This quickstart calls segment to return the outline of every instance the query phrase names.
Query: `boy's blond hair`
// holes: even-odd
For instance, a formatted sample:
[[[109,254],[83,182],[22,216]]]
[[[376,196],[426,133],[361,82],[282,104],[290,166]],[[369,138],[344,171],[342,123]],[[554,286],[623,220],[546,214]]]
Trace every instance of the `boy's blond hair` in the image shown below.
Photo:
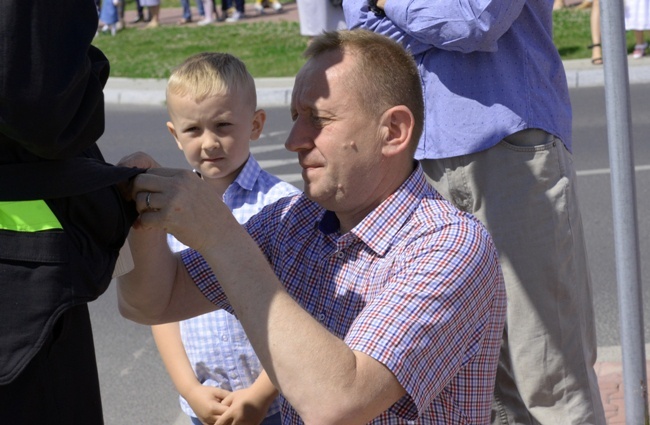
[[[189,57],[172,71],[167,84],[166,95],[188,96],[199,102],[208,97],[236,92],[239,96],[244,96],[251,104],[253,109],[256,109],[256,92],[254,80],[241,60],[230,54],[213,52],[204,52]]]

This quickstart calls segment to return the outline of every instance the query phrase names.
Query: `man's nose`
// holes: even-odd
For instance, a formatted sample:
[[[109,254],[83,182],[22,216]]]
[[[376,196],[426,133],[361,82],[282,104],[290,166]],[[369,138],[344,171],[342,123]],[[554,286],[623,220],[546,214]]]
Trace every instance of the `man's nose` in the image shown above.
[[[295,121],[285,143],[285,147],[288,151],[295,152],[302,150],[309,149],[313,148],[313,138],[299,122],[300,121]]]

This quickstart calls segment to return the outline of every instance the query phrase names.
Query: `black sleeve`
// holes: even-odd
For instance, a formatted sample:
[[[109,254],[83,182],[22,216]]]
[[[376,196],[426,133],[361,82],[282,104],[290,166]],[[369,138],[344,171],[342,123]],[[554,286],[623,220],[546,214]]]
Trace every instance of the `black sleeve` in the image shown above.
[[[109,64],[102,52],[91,45],[98,23],[97,9],[93,0],[0,0],[0,148],[4,145],[11,150],[22,148],[42,158],[53,159],[73,157],[94,144],[104,131],[103,87],[109,75]]]

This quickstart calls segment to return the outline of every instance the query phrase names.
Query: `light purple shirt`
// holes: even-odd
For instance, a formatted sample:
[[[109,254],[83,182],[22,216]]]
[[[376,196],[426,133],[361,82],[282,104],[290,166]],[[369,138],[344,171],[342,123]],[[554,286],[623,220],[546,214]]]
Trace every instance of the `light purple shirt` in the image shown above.
[[[218,310],[180,322],[181,337],[188,357],[197,377],[202,384],[218,387],[231,391],[247,388],[253,383],[261,371],[262,367],[240,323],[235,316],[223,310]],[[283,197],[299,193],[297,188],[264,171],[251,155],[236,179],[227,189],[223,196],[224,203],[228,206],[239,223],[243,224],[265,206]],[[175,252],[188,248],[172,236],[168,234],[168,245]],[[179,396],[181,408],[187,415],[197,417],[183,396]],[[269,408],[267,416],[277,413],[281,407],[277,399]]]
[[[379,18],[367,8],[367,0],[344,0],[343,5],[348,28],[365,28],[397,40],[413,53],[421,75],[425,101],[425,128],[416,153],[416,159],[436,159],[475,153],[492,147],[505,137],[518,131],[530,128],[541,129],[560,138],[571,151],[571,108],[564,68],[552,38],[552,0],[388,0],[385,6],[385,17]]]

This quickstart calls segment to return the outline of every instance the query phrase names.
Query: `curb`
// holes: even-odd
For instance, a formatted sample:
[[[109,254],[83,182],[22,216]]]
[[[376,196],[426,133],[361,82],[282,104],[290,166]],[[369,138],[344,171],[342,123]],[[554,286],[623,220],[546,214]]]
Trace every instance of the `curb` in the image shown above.
[[[160,79],[109,78],[104,90],[105,104],[119,104],[163,106],[165,102],[165,90],[166,80]],[[285,77],[283,78],[260,78],[255,80],[259,107],[289,106],[295,77]],[[591,87],[599,87],[604,85],[604,72],[602,66],[594,67],[588,59],[564,61],[569,89]],[[628,71],[630,84],[650,84],[650,57],[629,62]]]
[[[165,92],[166,80],[162,79],[141,79],[119,78],[109,78],[104,91],[104,99],[106,104],[123,104],[140,105],[165,106]],[[284,78],[270,78],[256,79],[257,95],[258,107],[284,106],[289,105],[294,82],[294,77],[288,77]]]
[[[570,89],[576,88],[593,87],[600,87],[604,85],[604,71],[602,66],[596,66],[592,65],[590,59],[577,59],[563,62],[567,78],[567,82]],[[631,59],[628,60],[628,75],[630,84],[645,84],[650,83],[650,57],[645,57],[639,60]]]

